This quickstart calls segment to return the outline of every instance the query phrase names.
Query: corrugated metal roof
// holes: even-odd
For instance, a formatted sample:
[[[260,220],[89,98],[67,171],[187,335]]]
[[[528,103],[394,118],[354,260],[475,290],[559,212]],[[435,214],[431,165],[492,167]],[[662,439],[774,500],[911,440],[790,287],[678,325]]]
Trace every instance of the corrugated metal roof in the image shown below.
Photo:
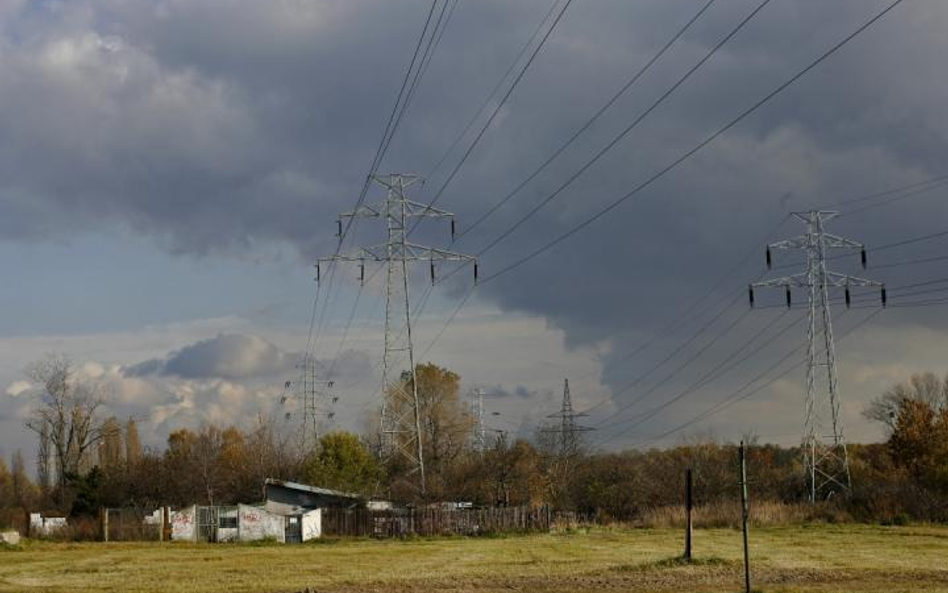
[[[270,478],[266,478],[265,484],[283,487],[290,489],[328,496],[355,499],[365,499],[362,495],[329,489],[303,484]]]

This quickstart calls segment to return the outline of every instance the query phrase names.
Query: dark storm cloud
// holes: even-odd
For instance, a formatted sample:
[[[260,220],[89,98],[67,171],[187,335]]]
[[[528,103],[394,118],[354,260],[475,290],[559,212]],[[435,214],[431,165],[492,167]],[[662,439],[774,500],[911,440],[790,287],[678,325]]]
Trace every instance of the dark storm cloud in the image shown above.
[[[146,8],[122,2],[21,3],[0,13],[0,214],[4,237],[26,239],[121,224],[159,237],[172,252],[245,254],[264,243],[290,242],[306,260],[332,249],[333,218],[356,197],[422,19],[425,3],[218,0],[197,2],[158,0]],[[621,386],[647,363],[617,360],[703,294],[756,245],[803,231],[793,222],[766,236],[788,209],[809,207],[942,174],[948,151],[948,120],[941,116],[948,94],[942,59],[948,49],[948,7],[936,0],[906,2],[827,62],[671,174],[571,239],[478,290],[505,309],[540,314],[565,331],[571,346],[612,341],[604,381]],[[797,71],[880,9],[884,2],[775,0],[620,145],[548,206],[480,260],[486,276],[557,236],[659,170]],[[642,65],[701,4],[694,1],[631,3],[615,0],[575,5],[439,204],[458,213],[462,228],[515,186]],[[382,169],[428,172],[548,8],[548,2],[462,2]],[[757,1],[718,2],[640,84],[534,183],[455,247],[476,252],[542,198],[654,100],[756,5]],[[937,230],[948,208],[938,193],[838,220],[832,229],[874,245]],[[757,257],[728,279],[716,298],[741,288],[763,270]],[[878,275],[894,285],[926,272],[896,268]],[[417,198],[428,200],[452,165],[450,159]],[[201,369],[215,366],[196,348]],[[183,364],[174,373],[204,372]],[[937,248],[922,244],[905,256]],[[159,366],[175,369],[172,357]]]

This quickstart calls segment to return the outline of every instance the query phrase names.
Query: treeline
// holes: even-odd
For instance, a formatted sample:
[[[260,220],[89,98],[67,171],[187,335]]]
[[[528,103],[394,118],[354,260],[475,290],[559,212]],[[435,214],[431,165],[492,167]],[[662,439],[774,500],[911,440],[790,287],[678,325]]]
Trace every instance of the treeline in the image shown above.
[[[172,432],[162,450],[141,449],[136,422],[111,419],[96,424],[98,437],[85,447],[86,455],[72,457],[68,465],[57,460],[54,480],[41,472],[38,484],[28,477],[22,454],[15,454],[9,465],[0,461],[0,523],[21,526],[29,510],[76,515],[94,514],[99,507],[219,504],[261,501],[264,478],[273,477],[406,502],[420,503],[414,475],[396,456],[380,463],[381,436],[336,432],[324,435],[315,447],[301,449],[296,435],[284,435],[267,421],[258,420],[253,428],[205,426],[198,430],[183,429]],[[582,441],[565,446],[540,431],[532,441],[497,436],[484,450],[474,450],[469,412],[459,396],[459,376],[434,365],[420,365],[416,374],[422,405],[428,492],[427,501],[466,501],[482,506],[546,505],[607,521],[639,521],[656,509],[681,505],[685,470],[693,469],[696,505],[730,504],[737,497],[737,452],[734,443],[697,442],[661,450],[606,453],[585,450]],[[867,416],[884,424],[888,433],[884,443],[852,446],[848,448],[853,491],[818,505],[828,519],[876,521],[948,520],[948,381],[926,373],[884,392],[866,411]],[[808,489],[800,450],[750,441],[747,453],[752,501],[795,504],[807,501]],[[69,443],[53,445],[69,451]],[[69,383],[53,381],[52,387]]]

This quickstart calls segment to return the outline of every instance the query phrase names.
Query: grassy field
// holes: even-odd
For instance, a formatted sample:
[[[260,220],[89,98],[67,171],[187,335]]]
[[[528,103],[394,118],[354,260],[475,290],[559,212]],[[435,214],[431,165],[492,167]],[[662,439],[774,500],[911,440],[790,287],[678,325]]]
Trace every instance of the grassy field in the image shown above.
[[[681,532],[668,530],[603,530],[575,533],[496,538],[395,541],[331,541],[293,546],[86,543],[80,544],[27,543],[18,549],[0,549],[0,592],[80,592],[179,593],[236,592],[258,593],[312,591],[480,592],[507,591],[543,592],[642,591],[742,591],[740,532],[728,529],[695,531],[696,561],[689,565],[679,562]],[[815,525],[757,529],[752,532],[752,560],[755,588],[766,592],[881,591],[938,591],[948,593],[948,528],[923,526],[900,527]]]

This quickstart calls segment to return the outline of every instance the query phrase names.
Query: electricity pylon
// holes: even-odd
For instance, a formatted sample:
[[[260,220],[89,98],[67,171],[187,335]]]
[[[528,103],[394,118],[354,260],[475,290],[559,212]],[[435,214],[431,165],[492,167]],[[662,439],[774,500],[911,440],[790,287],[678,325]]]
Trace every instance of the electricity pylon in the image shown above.
[[[336,416],[331,406],[338,401],[338,397],[330,394],[335,382],[331,380],[319,380],[317,376],[317,362],[314,356],[308,354],[304,359],[301,377],[301,381],[297,384],[301,407],[302,419],[302,438],[304,447],[311,446],[313,452],[319,447],[320,429],[319,423],[322,419],[331,420]]]
[[[579,452],[581,441],[580,433],[594,430],[590,427],[582,426],[577,423],[576,419],[588,415],[582,412],[575,412],[573,408],[569,386],[568,379],[564,379],[564,392],[560,411],[546,417],[561,420],[558,427],[552,427],[542,430],[544,432],[557,434],[560,449],[560,453],[563,458],[572,458]]]
[[[477,259],[471,256],[408,242],[408,223],[415,218],[450,218],[452,239],[455,233],[454,214],[409,200],[405,190],[422,180],[416,175],[393,173],[386,175],[372,175],[371,180],[387,189],[386,199],[375,206],[360,206],[354,211],[341,214],[338,223],[340,240],[343,234],[343,219],[366,218],[384,219],[388,239],[382,244],[361,248],[354,254],[320,258],[316,268],[319,281],[319,262],[355,261],[360,263],[360,282],[365,281],[365,261],[386,263],[386,308],[383,362],[383,401],[381,419],[383,449],[388,455],[401,455],[418,475],[420,491],[424,497],[426,489],[421,410],[416,382],[411,323],[409,262],[429,261],[431,280],[435,281],[435,263],[448,261],[473,262],[475,283],[478,275]]]
[[[485,453],[487,446],[484,400],[485,393],[483,389],[475,389],[472,393],[471,410],[472,422],[472,442],[474,450],[479,453]]]
[[[804,403],[804,432],[802,445],[810,502],[825,499],[838,492],[847,493],[851,487],[849,460],[840,417],[840,403],[835,348],[832,329],[829,288],[844,288],[846,307],[851,304],[850,287],[880,287],[883,307],[886,300],[884,284],[872,280],[830,271],[826,268],[827,251],[838,249],[860,249],[862,266],[866,267],[866,252],[863,244],[825,232],[825,223],[836,216],[836,212],[811,210],[792,214],[806,224],[807,232],[802,236],[768,245],[766,255],[768,269],[772,266],[772,250],[802,250],[806,256],[806,269],[801,273],[751,284],[749,288],[750,304],[754,306],[754,289],[762,287],[785,287],[787,307],[791,307],[791,288],[803,288],[807,290],[808,306],[805,398]],[[825,384],[818,387],[821,375]]]
[[[280,402],[284,407],[291,398],[295,400],[296,409],[295,413],[299,419],[299,436],[301,452],[314,451],[319,447],[320,423],[323,419],[331,420],[336,416],[332,406],[340,399],[330,392],[335,382],[318,379],[317,368],[318,364],[314,356],[307,354],[299,366],[300,372],[299,379],[295,382],[287,381]],[[294,412],[287,411],[285,415],[288,422],[293,416]]]

